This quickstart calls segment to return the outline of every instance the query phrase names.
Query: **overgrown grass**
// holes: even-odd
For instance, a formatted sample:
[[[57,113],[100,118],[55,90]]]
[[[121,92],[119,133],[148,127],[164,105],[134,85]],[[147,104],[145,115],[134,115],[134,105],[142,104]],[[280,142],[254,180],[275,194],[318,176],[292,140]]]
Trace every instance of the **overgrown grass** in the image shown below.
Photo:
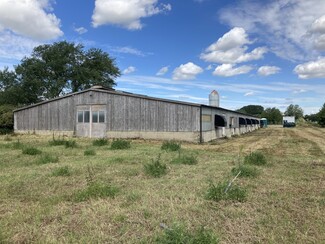
[[[59,157],[58,156],[54,156],[50,154],[43,154],[36,162],[36,163],[42,165],[40,164],[56,163],[59,161]]]
[[[53,170],[51,175],[54,176],[69,176],[71,175],[71,171],[69,167],[67,166],[64,166],[57,168]]]
[[[8,135],[5,135],[4,140],[5,141],[12,141],[12,137]]]
[[[181,149],[181,144],[175,141],[164,141],[161,147],[162,150],[171,151],[177,151]]]
[[[64,139],[57,139],[53,138],[52,140],[48,142],[50,146],[59,146],[64,145],[66,144],[66,140]]]
[[[259,166],[268,164],[267,163],[267,160],[265,156],[262,152],[255,151],[245,156],[244,161],[245,164],[259,165]]]
[[[109,143],[108,139],[104,138],[100,138],[98,139],[97,139],[92,142],[93,146],[105,146],[109,144]]]
[[[217,202],[223,200],[229,200],[243,202],[246,200],[247,196],[247,191],[246,189],[233,184],[232,183],[230,187],[228,187],[229,182],[225,181],[221,182],[217,183],[219,184],[215,184],[212,182],[210,182],[205,197],[208,200],[212,200]]]
[[[13,149],[23,149],[24,148],[24,144],[20,142],[19,138],[17,141],[12,143],[11,146]]]
[[[193,231],[187,230],[183,225],[175,224],[170,228],[166,228],[162,234],[156,238],[155,242],[161,244],[215,244],[219,243],[219,240],[217,236],[210,230],[206,229],[202,227]]]
[[[160,160],[161,160],[160,153],[156,159],[152,159],[152,162],[144,165],[144,169],[146,174],[153,177],[157,178],[167,174],[167,168],[166,164],[161,163]]]
[[[84,155],[87,156],[92,156],[96,155],[96,151],[93,149],[87,149],[84,151]]]
[[[197,164],[198,160],[196,159],[198,158],[193,155],[189,155],[182,153],[184,154],[179,153],[178,157],[177,157],[173,159],[172,159],[171,163],[174,164],[180,164],[193,165]]]
[[[74,140],[66,140],[64,146],[65,144],[65,148],[76,148],[77,146],[77,142]]]
[[[86,189],[84,189],[79,191],[75,194],[74,199],[76,202],[80,202],[90,200],[88,199],[108,198],[114,198],[119,191],[119,189],[115,186],[98,182],[94,182],[87,185]]]
[[[28,155],[37,155],[42,153],[42,151],[34,147],[29,146],[27,147],[26,147],[22,149],[22,153]]]
[[[127,149],[131,148],[131,144],[130,141],[121,139],[116,139],[111,143],[111,147],[109,147],[113,150],[120,150]]]
[[[242,165],[232,168],[231,173],[235,176],[240,172],[241,172],[238,177],[249,177],[254,178],[258,176],[259,174],[259,170],[256,168],[250,165],[243,165],[242,163]]]

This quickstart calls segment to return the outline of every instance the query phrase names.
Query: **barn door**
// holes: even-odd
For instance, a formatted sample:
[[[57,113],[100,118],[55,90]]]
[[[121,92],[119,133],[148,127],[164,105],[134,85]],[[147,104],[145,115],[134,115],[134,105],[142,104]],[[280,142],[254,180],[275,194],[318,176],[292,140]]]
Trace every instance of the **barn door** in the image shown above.
[[[77,114],[76,135],[82,137],[94,137],[99,138],[106,137],[106,112],[105,105],[83,105],[77,107]]]

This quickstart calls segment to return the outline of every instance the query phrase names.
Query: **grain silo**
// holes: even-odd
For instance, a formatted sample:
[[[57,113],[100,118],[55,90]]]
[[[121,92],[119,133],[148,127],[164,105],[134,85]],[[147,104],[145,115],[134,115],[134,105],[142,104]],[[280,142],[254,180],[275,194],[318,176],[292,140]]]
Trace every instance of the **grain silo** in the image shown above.
[[[210,93],[209,98],[209,106],[218,107],[219,107],[219,95],[217,91],[215,90],[214,90]]]

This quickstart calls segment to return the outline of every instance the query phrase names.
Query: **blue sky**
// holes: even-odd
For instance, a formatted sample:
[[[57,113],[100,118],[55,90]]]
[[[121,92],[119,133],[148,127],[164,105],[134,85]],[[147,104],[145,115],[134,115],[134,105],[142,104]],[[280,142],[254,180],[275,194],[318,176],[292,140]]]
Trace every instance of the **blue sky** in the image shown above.
[[[0,68],[7,66],[11,68],[25,56],[29,55],[35,46],[42,44],[65,40],[83,44],[86,48],[97,47],[107,52],[116,59],[116,63],[123,73],[117,80],[116,89],[163,98],[207,104],[209,93],[215,89],[220,93],[220,105],[225,108],[236,109],[246,105],[254,104],[269,107],[277,107],[283,112],[289,104],[298,104],[303,108],[306,114],[318,112],[325,101],[325,0],[254,0],[183,0],[179,1],[167,0],[55,0],[0,0]]]

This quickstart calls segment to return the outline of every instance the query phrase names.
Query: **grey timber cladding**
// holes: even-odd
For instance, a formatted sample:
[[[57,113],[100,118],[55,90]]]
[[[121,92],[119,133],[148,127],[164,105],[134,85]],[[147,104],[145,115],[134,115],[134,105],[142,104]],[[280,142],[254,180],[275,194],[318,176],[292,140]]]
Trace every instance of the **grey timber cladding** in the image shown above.
[[[88,91],[77,93],[58,99],[38,104],[15,111],[15,117],[17,118],[16,125],[18,130],[42,130],[75,131],[76,115],[76,107],[79,105],[105,105],[106,109],[106,123],[107,131],[188,131],[199,131],[200,127],[200,106],[172,102],[138,96],[127,95],[110,92],[88,90]]]

